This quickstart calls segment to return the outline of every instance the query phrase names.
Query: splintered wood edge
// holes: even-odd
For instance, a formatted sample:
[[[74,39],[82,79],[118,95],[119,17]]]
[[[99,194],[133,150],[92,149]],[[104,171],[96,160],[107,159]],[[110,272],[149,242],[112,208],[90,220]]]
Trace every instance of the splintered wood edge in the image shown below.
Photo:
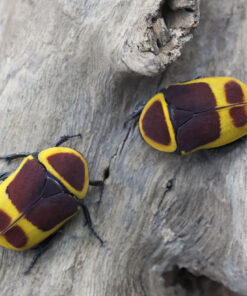
[[[200,0],[182,0],[156,1],[159,3],[150,3],[154,1],[149,0],[150,4],[149,6],[145,4],[145,7],[139,7],[139,18],[134,20],[137,21],[129,27],[133,27],[126,36],[126,40],[123,48],[122,61],[127,67],[127,69],[142,75],[151,76],[161,73],[169,64],[173,62],[181,55],[181,51],[185,43],[189,41],[192,37],[193,30],[196,28],[199,22],[199,8]],[[149,9],[144,9],[148,7]]]

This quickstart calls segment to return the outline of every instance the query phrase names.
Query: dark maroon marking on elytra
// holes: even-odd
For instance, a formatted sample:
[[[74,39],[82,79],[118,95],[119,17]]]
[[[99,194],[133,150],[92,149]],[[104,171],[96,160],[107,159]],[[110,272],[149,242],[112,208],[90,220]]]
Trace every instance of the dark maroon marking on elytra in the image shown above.
[[[232,107],[229,111],[229,113],[233,121],[233,123],[236,127],[240,127],[244,126],[247,122],[247,116],[245,110],[246,107],[242,106],[238,106],[236,107]]]
[[[13,226],[11,229],[6,232],[4,236],[9,243],[16,248],[20,248],[24,247],[27,242],[28,239],[25,233],[22,229],[21,227],[17,226]]]
[[[148,137],[154,141],[161,144],[165,145],[169,145],[171,141],[166,119],[164,115],[162,105],[160,101],[155,101],[147,110],[142,120],[142,127],[145,134]]]
[[[47,159],[51,166],[55,169],[57,173],[61,176],[73,187],[80,192],[83,188],[85,176],[85,168],[84,164],[80,158],[76,155],[72,153],[57,153],[48,157]]]
[[[230,81],[225,84],[225,88],[226,98],[227,102],[231,104],[244,102],[244,94],[240,84],[234,81]]]
[[[176,128],[182,125],[187,121],[191,119],[193,116],[193,112],[189,111],[186,111],[177,109],[173,109],[171,112],[172,116],[172,121],[175,125],[175,129]]]
[[[180,151],[182,150],[188,152],[198,147],[209,143],[219,138],[220,134],[220,119],[219,114],[215,111],[211,111],[202,113],[196,115],[190,120],[180,127],[178,128],[177,133],[177,144]]]
[[[194,83],[182,85],[173,85],[169,86],[165,91],[164,89],[165,98],[166,102],[175,107],[179,109],[196,112],[200,112],[209,110],[215,108],[216,104],[216,100],[214,95],[211,89],[207,83],[202,82],[198,83]]]
[[[4,231],[10,224],[11,222],[11,217],[8,215],[2,210],[0,210],[0,232]]]
[[[26,162],[10,184],[8,185],[7,190],[10,199],[19,211],[22,212],[26,209],[35,201],[40,197],[44,185],[46,173],[45,169],[39,162],[33,159]]]
[[[71,216],[77,212],[79,204],[74,197],[68,194],[62,193],[55,196],[43,199],[26,215],[26,219],[43,231],[47,231],[51,229],[67,218]]]

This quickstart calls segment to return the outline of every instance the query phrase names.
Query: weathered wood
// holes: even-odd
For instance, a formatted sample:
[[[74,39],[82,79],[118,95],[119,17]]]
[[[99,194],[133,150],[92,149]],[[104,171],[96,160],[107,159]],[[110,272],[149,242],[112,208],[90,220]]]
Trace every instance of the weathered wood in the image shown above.
[[[144,78],[140,74],[149,76],[159,73],[179,56],[182,45],[191,38],[191,30],[198,22],[198,1],[160,1],[156,0],[140,1],[39,1],[2,0],[0,4],[0,51],[1,69],[0,74],[1,154],[22,151],[37,151],[49,146],[62,134],[82,133],[82,140],[73,139],[67,144],[82,152],[87,159],[92,179],[106,178],[103,192],[91,187],[86,199],[97,231],[106,241],[105,247],[100,247],[97,241],[83,225],[83,215],[79,215],[65,227],[64,233],[42,257],[29,276],[22,276],[32,257],[33,251],[19,253],[1,248],[1,291],[2,295],[132,295],[183,295],[187,292],[181,286],[165,287],[163,274],[175,266],[184,267],[198,275],[204,275],[224,284],[230,289],[247,294],[247,282],[246,255],[247,241],[245,228],[246,222],[246,141],[242,140],[225,148],[191,155],[185,157],[157,152],[143,142],[135,124],[123,129],[123,121],[136,105],[143,103],[167,83],[187,80],[202,75],[231,75],[247,82],[246,51],[247,29],[245,0],[227,1],[202,1],[202,21],[194,39],[186,47],[182,58],[168,68],[165,74],[155,78]],[[17,162],[9,166],[5,163],[0,164],[1,171],[16,168]],[[168,180],[173,180],[173,188],[166,192]]]

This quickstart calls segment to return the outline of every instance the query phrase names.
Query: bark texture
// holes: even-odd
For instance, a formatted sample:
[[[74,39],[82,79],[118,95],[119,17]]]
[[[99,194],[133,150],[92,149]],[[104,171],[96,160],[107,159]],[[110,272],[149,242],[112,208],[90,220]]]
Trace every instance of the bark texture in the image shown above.
[[[145,102],[162,87],[169,83],[187,80],[200,76],[230,75],[247,82],[246,47],[247,36],[246,5],[245,0],[203,1],[201,6],[202,20],[193,40],[186,47],[182,58],[168,67],[165,73],[154,78],[150,77],[162,71],[181,54],[181,48],[191,37],[191,30],[196,27],[199,17],[197,0],[100,1],[64,0],[51,1],[17,0],[1,0],[0,5],[0,94],[1,98],[0,115],[1,154],[16,152],[41,150],[50,146],[60,135],[82,133],[82,139],[73,139],[66,144],[83,153],[88,161],[91,179],[106,179],[103,192],[91,187],[86,200],[91,213],[95,228],[105,241],[105,247],[100,247],[97,241],[83,225],[83,215],[79,214],[65,228],[63,236],[59,236],[27,277],[22,274],[31,261],[33,250],[19,253],[0,248],[1,264],[0,274],[2,295],[141,295],[198,295],[198,287],[189,292],[180,281],[168,281],[175,268],[185,268],[195,275],[207,277],[223,284],[231,290],[247,295],[247,272],[246,199],[247,183],[246,154],[247,144],[245,139],[220,149],[195,153],[185,157],[157,152],[143,142],[134,123],[123,129],[123,122],[135,107]],[[1,171],[14,169],[18,162],[9,165],[0,163]],[[219,287],[219,295],[234,295],[230,291]],[[167,183],[173,186],[168,190]],[[212,287],[211,294],[217,291]]]

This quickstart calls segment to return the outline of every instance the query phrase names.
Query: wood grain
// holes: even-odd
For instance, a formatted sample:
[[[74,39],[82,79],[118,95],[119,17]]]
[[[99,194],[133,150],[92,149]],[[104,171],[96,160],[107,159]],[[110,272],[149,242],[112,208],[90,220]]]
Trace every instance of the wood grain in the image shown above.
[[[2,0],[0,4],[0,53],[1,69],[0,74],[1,154],[41,150],[52,145],[57,137],[65,134],[82,133],[82,139],[69,140],[68,145],[83,153],[88,162],[91,179],[106,178],[103,192],[91,187],[86,200],[97,231],[107,243],[102,248],[84,225],[82,213],[73,219],[28,276],[24,276],[23,272],[31,260],[34,251],[20,253],[0,248],[1,264],[0,274],[2,295],[121,295],[189,295],[181,285],[165,286],[164,274],[175,267],[184,268],[197,275],[203,275],[223,284],[230,289],[247,295],[247,272],[246,201],[246,154],[247,144],[245,139],[223,148],[182,157],[155,151],[142,140],[135,124],[130,124],[124,130],[123,122],[135,107],[145,102],[163,86],[169,83],[187,80],[200,76],[231,75],[247,83],[246,46],[247,36],[246,7],[245,0],[201,1],[201,24],[195,32],[195,38],[186,46],[182,57],[167,68],[181,53],[182,46],[191,38],[191,33],[198,23],[198,1],[160,1],[156,0],[140,1],[66,1]],[[14,169],[19,162],[8,165],[1,162],[1,171]],[[173,182],[172,189],[166,190],[169,179]],[[162,72],[166,68],[166,72],[159,76],[149,77]]]

